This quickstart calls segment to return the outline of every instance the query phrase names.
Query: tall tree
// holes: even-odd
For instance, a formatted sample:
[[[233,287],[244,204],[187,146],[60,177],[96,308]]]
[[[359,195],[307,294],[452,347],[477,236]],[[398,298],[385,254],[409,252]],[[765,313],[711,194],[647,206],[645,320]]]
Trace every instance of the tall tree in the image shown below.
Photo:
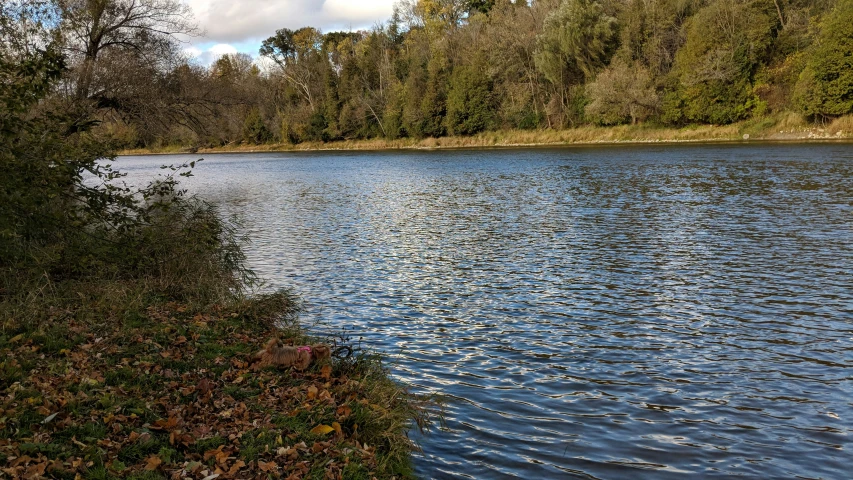
[[[807,115],[817,117],[831,117],[853,113],[853,0],[839,0],[837,6],[829,13],[822,26],[818,41],[811,50],[808,63],[800,76],[796,89],[796,101],[801,110]]]
[[[274,61],[279,67],[278,73],[302,96],[309,105],[312,111],[316,110],[318,91],[322,86],[319,81],[321,73],[323,37],[319,30],[311,27],[304,27],[297,30],[283,29],[277,31],[275,35],[263,41],[260,50],[260,54]]]
[[[35,54],[37,50],[44,50],[51,44],[56,44],[59,38],[59,31],[58,26],[60,13],[54,2],[50,0],[5,0],[0,3],[0,56],[12,59],[19,59],[27,58]]]
[[[678,51],[674,73],[678,77],[682,118],[691,121],[724,124],[735,122],[749,116],[759,100],[752,90],[753,73],[765,56],[777,30],[778,22],[772,0],[717,0],[701,10],[690,20],[686,44]]]
[[[485,130],[493,126],[495,114],[492,80],[487,76],[483,62],[475,62],[469,65],[460,66],[455,69],[451,77],[447,103],[447,116],[446,121],[449,133],[456,135],[472,135]]]
[[[645,120],[657,112],[660,107],[659,95],[656,91],[649,69],[640,63],[636,62],[629,62],[621,58],[617,58],[591,82],[587,86],[587,92],[590,102],[585,109],[588,118],[598,123],[606,125],[620,124],[628,120],[633,124]]]
[[[62,29],[68,40],[67,48],[72,55],[79,58],[78,74],[75,80],[77,98],[86,98],[90,96],[97,62],[105,51],[119,50],[130,52],[152,65],[160,64],[173,58],[178,35],[195,35],[198,29],[193,22],[190,8],[179,0],[57,0],[62,13]]]
[[[570,91],[583,92],[572,87],[583,84],[586,79],[594,76],[596,72],[607,64],[617,45],[617,26],[615,18],[606,14],[602,5],[594,0],[563,0],[557,9],[548,15],[538,39],[538,47],[535,59],[538,68],[555,88],[555,94],[564,112],[568,113],[572,108],[571,101],[578,95],[570,95]]]
[[[490,77],[493,79],[498,115],[504,125],[517,128],[535,128],[540,126],[545,117],[546,91],[546,81],[536,65],[537,37],[541,32],[545,19],[559,3],[542,0],[529,5],[525,2],[500,2],[490,11],[483,35],[483,50],[488,59]]]

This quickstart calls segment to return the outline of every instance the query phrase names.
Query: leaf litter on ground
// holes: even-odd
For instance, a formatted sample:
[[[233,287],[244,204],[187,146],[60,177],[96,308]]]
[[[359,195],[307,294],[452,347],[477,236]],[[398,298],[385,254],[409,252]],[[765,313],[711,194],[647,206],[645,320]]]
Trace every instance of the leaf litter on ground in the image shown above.
[[[330,479],[411,478],[410,455],[415,446],[407,434],[412,427],[423,428],[429,421],[422,402],[390,379],[378,361],[367,356],[323,363],[302,372],[255,367],[248,359],[271,336],[282,332],[261,321],[254,325],[246,315],[217,308],[195,313],[185,305],[170,303],[149,308],[133,324],[93,325],[68,320],[54,332],[66,332],[60,339],[34,331],[0,336],[0,474],[12,478],[241,478]],[[305,341],[298,331],[289,330],[294,335],[284,341]]]

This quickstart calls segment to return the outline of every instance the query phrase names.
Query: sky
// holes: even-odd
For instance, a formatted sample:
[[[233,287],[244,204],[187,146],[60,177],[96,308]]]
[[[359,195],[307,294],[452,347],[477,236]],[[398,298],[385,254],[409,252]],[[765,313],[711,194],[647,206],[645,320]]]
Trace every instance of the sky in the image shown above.
[[[394,0],[184,0],[192,9],[199,27],[205,32],[204,36],[189,39],[186,51],[203,64],[209,64],[223,54],[241,52],[257,57],[261,42],[274,34],[276,30],[283,28],[297,29],[306,26],[312,26],[324,32],[339,30],[355,30],[368,28],[391,17]]]

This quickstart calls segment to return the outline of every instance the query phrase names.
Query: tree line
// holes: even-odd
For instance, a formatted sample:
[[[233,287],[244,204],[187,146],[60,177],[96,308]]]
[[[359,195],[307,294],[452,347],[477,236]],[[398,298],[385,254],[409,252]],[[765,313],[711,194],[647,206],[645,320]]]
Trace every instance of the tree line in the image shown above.
[[[196,32],[188,9],[176,0],[59,0],[45,3],[45,12],[34,18],[62,49],[71,66],[57,94],[87,103],[101,118],[100,129],[124,147],[182,146],[217,146],[240,143],[327,141],[370,138],[437,137],[507,129],[560,129],[578,126],[647,123],[659,125],[726,124],[793,110],[817,122],[853,113],[853,0],[399,0],[389,21],[368,30],[323,32],[315,28],[281,29],[262,43],[259,53],[266,66],[262,69],[248,54],[223,55],[207,68],[184,57],[174,34]],[[12,5],[3,17],[21,18]]]

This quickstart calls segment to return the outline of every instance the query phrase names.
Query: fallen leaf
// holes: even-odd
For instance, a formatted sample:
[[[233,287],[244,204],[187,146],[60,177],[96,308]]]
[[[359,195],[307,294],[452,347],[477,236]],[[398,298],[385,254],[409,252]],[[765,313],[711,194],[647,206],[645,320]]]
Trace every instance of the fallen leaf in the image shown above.
[[[336,412],[337,416],[343,419],[347,418],[352,412],[352,408],[346,405],[342,405],[344,406],[339,407]]]
[[[321,424],[313,428],[310,432],[311,433],[315,435],[325,435],[335,430],[336,429],[330,426]]]
[[[44,424],[46,424],[52,421],[59,413],[60,412],[56,412],[46,417],[42,422]]]
[[[221,445],[216,449],[212,449],[205,452],[203,457],[205,461],[213,457],[217,457],[221,452],[222,454],[223,445]]]
[[[175,428],[178,424],[178,419],[174,417],[170,417],[167,419],[160,419],[156,421],[152,424],[151,428],[157,430],[165,430],[170,431]]]
[[[332,425],[332,426],[337,434],[342,436],[343,434],[341,425],[337,422],[333,422]]]
[[[155,456],[150,456],[146,461],[145,471],[146,470],[155,470],[162,464],[162,460],[159,457]]]
[[[332,369],[330,365],[324,365],[321,369],[321,375],[323,379],[329,380],[330,378]]]
[[[48,463],[44,462],[46,463],[41,463],[32,465],[27,468],[25,475],[26,478],[34,478],[43,476]]]
[[[237,460],[232,466],[229,470],[229,475],[235,475],[240,469],[246,465],[244,461],[240,460]]]
[[[206,378],[205,378],[200,381],[199,382],[197,386],[198,391],[203,395],[205,395],[211,391],[212,389],[212,385],[210,381]]]
[[[307,390],[308,394],[308,398],[309,400],[313,399],[317,397],[318,391],[317,387],[313,386],[309,386]]]

